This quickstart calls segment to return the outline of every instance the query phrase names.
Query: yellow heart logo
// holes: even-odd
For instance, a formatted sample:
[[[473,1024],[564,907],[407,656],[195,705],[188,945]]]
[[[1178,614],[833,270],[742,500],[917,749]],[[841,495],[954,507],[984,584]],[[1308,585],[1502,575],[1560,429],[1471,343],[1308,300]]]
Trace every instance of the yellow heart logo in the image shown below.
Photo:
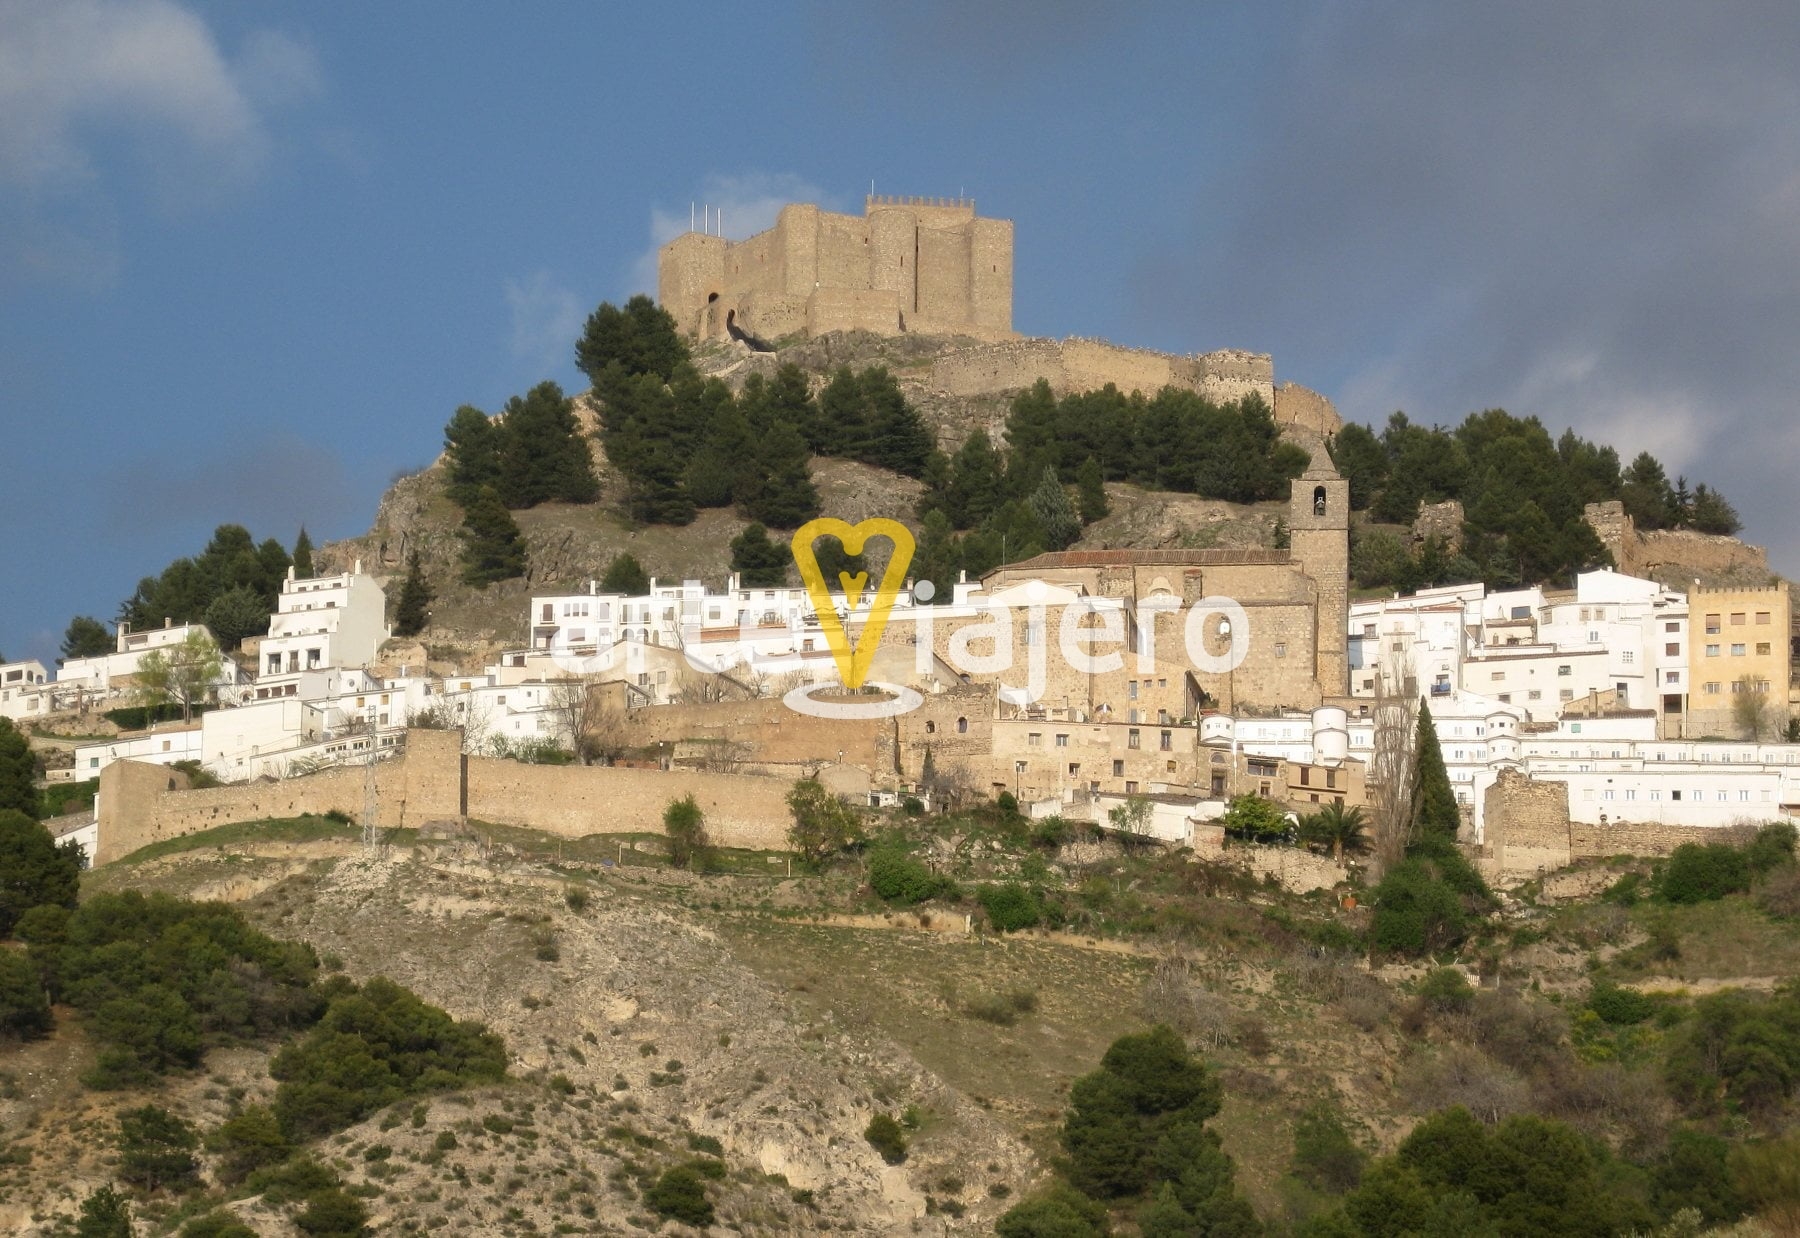
[[[860,688],[866,677],[915,550],[914,536],[898,521],[885,518],[868,519],[853,525],[833,517],[812,520],[796,531],[791,543],[796,563],[846,688]],[[813,544],[821,536],[836,536],[849,556],[859,554],[871,538],[889,537],[894,549],[860,632],[853,646],[845,618],[838,615],[834,598],[826,583]],[[866,571],[854,574],[839,572],[847,613],[854,613],[868,585],[869,575]]]

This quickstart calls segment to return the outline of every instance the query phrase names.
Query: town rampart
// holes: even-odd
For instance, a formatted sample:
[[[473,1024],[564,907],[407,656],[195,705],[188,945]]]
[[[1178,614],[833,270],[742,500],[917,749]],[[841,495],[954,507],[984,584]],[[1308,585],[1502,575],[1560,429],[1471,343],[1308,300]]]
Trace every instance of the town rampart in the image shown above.
[[[1656,579],[1683,589],[1695,578],[1706,580],[1725,578],[1739,580],[1769,573],[1766,550],[1729,536],[1707,534],[1685,529],[1639,530],[1621,502],[1615,500],[1585,505],[1584,518],[1612,556],[1617,570],[1623,574]]]
[[[409,731],[405,754],[376,766],[379,822],[383,828],[414,828],[434,820],[459,817],[533,828],[573,837],[594,833],[660,832],[662,811],[672,801],[692,794],[707,814],[709,834],[722,846],[781,847],[790,818],[785,803],[791,779],[683,770],[661,771],[615,767],[543,766],[463,755],[460,731]],[[360,819],[366,795],[365,769],[338,769],[304,777],[209,789],[189,789],[185,777],[162,766],[119,760],[103,770],[96,812],[98,827],[96,863],[111,862],[150,844],[231,823],[338,811]]]
[[[1027,389],[1043,378],[1058,395],[1098,390],[1110,384],[1122,392],[1140,391],[1149,396],[1169,385],[1192,390],[1216,402],[1229,402],[1254,393],[1275,407],[1272,361],[1268,355],[1232,349],[1187,356],[1119,346],[1104,341],[1078,338],[1059,340],[1032,338],[977,345],[939,357],[933,362],[928,385],[944,394],[964,398]],[[1318,421],[1318,409],[1302,400],[1289,401],[1296,413]]]

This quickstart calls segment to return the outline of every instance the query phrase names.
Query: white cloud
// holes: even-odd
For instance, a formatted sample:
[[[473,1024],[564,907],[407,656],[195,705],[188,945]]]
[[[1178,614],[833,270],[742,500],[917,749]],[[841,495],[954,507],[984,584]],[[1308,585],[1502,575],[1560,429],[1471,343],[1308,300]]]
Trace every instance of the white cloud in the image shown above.
[[[511,321],[511,350],[514,356],[534,364],[543,372],[568,368],[576,339],[580,335],[585,319],[582,303],[575,293],[557,283],[550,271],[540,270],[523,280],[508,279],[503,287]]]
[[[835,199],[829,198],[815,186],[794,174],[750,173],[738,175],[708,174],[692,199],[694,229],[700,228],[700,212],[703,207],[722,221],[724,237],[740,241],[772,226],[782,206],[791,203],[813,203],[836,209]],[[643,292],[654,295],[657,288],[657,250],[689,229],[689,216],[685,210],[670,211],[653,205],[650,220],[650,244],[632,265],[630,293]]]
[[[175,207],[207,202],[253,181],[271,159],[269,112],[320,92],[320,74],[310,49],[290,36],[269,29],[249,35],[236,58],[227,55],[202,17],[173,0],[0,0],[0,191],[22,203],[37,233],[56,232],[67,215],[103,213],[118,170],[107,167],[101,146],[117,141],[145,174],[161,205]],[[84,230],[68,226],[64,246],[82,247]],[[36,265],[22,252],[15,257],[27,268]],[[107,266],[107,262],[91,257],[84,266]]]

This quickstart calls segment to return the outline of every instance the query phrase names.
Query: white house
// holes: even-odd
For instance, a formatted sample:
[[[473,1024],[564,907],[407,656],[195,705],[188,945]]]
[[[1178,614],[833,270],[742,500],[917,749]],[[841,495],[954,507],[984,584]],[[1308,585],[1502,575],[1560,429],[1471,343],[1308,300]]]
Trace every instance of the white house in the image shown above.
[[[46,669],[39,660],[29,660],[0,664],[0,716],[16,719],[39,716],[51,708],[48,693],[46,689],[49,679]]]
[[[200,719],[188,724],[170,724],[147,731],[123,734],[107,740],[78,746],[74,749],[74,778],[78,781],[94,778],[115,760],[125,759],[169,766],[181,761],[202,759],[202,725],[206,714]]]
[[[183,643],[191,633],[200,633],[217,648],[217,641],[203,624],[173,624],[166,620],[163,628],[134,632],[122,623],[116,635],[116,647],[113,652],[88,658],[66,660],[58,669],[56,689],[78,690],[83,694],[102,699],[125,695],[144,656],[154,650],[165,650]],[[239,678],[236,663],[221,654],[221,671],[214,687],[225,689],[235,686]]]
[[[372,576],[364,575],[360,559],[351,572],[332,576],[297,579],[291,567],[283,584],[268,634],[261,639],[258,652],[259,679],[333,667],[357,667],[371,664],[390,632],[385,622],[385,593]]]

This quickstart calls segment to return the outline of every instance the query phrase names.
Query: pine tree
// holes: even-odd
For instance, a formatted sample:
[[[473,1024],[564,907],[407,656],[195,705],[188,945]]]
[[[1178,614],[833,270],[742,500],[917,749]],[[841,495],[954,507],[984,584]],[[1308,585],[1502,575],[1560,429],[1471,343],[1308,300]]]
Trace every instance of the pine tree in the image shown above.
[[[395,635],[407,637],[416,636],[425,628],[429,618],[429,606],[434,597],[425,577],[418,548],[413,548],[409,554],[407,574],[403,583],[396,606],[394,624]]]
[[[1416,728],[1415,749],[1416,772],[1412,803],[1414,838],[1443,838],[1454,841],[1460,824],[1460,818],[1433,720],[1427,702],[1421,701]]]
[[[867,405],[861,379],[847,367],[840,367],[832,376],[818,396],[817,405],[819,411],[816,433],[811,442],[813,449],[820,454],[846,458],[861,458],[867,438]]]
[[[518,526],[493,487],[482,487],[467,507],[461,534],[464,540],[464,582],[478,587],[523,575],[527,565],[527,547]]]
[[[292,557],[292,564],[297,578],[309,578],[314,575],[313,554],[313,544],[305,527],[301,526],[293,548]]]
[[[1718,492],[1702,484],[1695,486],[1689,525],[1698,532],[1720,535],[1735,535],[1742,527],[1741,521],[1732,505]]]
[[[39,814],[39,796],[35,787],[36,763],[27,737],[17,729],[11,719],[0,715],[0,811],[15,810],[35,819]]]
[[[1007,418],[1005,436],[1009,451],[1017,452],[1052,451],[1058,446],[1057,432],[1060,410],[1057,400],[1047,380],[1039,379],[1034,386],[1015,397]]]
[[[988,518],[998,506],[1002,497],[1002,458],[994,449],[986,431],[978,428],[970,434],[953,459],[945,507],[954,528],[963,529],[975,527]]]
[[[755,458],[759,474],[740,507],[745,515],[770,527],[792,529],[817,516],[821,509],[818,492],[807,466],[808,454],[805,442],[796,426],[779,422],[767,433]]]
[[[677,366],[687,362],[690,352],[672,316],[644,294],[632,296],[623,309],[604,301],[587,320],[581,339],[576,343],[576,364],[595,385],[609,364],[617,363],[628,375],[652,374],[667,382]]]
[[[241,585],[217,596],[205,611],[204,622],[224,650],[238,649],[245,637],[267,633],[271,617],[270,604],[249,588]]]
[[[649,578],[642,564],[630,553],[621,553],[613,559],[599,585],[600,590],[605,593],[630,597],[643,596],[649,592],[650,584]]]
[[[1102,471],[1097,459],[1090,455],[1083,461],[1077,476],[1079,513],[1083,524],[1089,524],[1105,518],[1111,512],[1104,486]]]
[[[1049,548],[1053,550],[1062,550],[1073,544],[1080,535],[1081,523],[1054,467],[1046,465],[1037,488],[1030,499],[1030,506]]]
[[[73,909],[76,905],[80,876],[79,851],[71,845],[58,846],[45,827],[28,813],[0,807],[0,939],[10,935],[22,916],[36,907],[51,906]]]
[[[83,1202],[73,1230],[74,1238],[131,1238],[135,1232],[127,1199],[111,1186],[103,1186],[91,1193]]]
[[[947,516],[940,510],[932,510],[925,515],[912,570],[915,581],[931,581],[935,589],[930,604],[942,604],[951,600],[960,565],[959,545]]]
[[[534,386],[525,396],[509,399],[499,430],[499,467],[496,488],[509,509],[529,508],[548,501],[590,503],[598,496],[598,484],[593,473],[590,453],[575,417],[572,402],[555,382],[547,381]]]
[[[786,548],[770,541],[765,527],[759,523],[751,523],[730,544],[732,570],[740,575],[742,585],[757,587],[779,586],[785,582],[791,557]]]
[[[467,507],[484,486],[497,486],[500,480],[502,433],[484,412],[470,404],[458,408],[445,428],[445,448],[449,481],[447,492],[453,500]]]
[[[115,644],[113,636],[102,621],[91,617],[78,615],[73,618],[67,628],[60,647],[60,653],[63,659],[90,658],[114,652]]]
[[[747,503],[761,484],[757,440],[748,421],[733,403],[728,401],[714,412],[702,445],[692,456],[685,475],[685,487],[697,507],[708,508]]]

